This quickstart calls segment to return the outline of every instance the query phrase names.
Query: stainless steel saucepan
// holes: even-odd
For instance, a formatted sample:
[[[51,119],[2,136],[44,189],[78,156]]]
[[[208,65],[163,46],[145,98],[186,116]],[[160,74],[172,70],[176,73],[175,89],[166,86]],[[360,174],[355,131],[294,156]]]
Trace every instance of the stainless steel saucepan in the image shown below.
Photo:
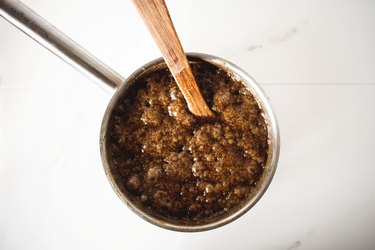
[[[212,229],[226,224],[238,218],[250,209],[261,197],[268,187],[272,179],[276,169],[280,148],[280,143],[278,125],[269,101],[267,97],[258,84],[244,71],[235,65],[223,59],[211,55],[196,53],[187,53],[190,62],[203,60],[215,65],[226,71],[231,75],[244,83],[258,101],[264,113],[268,128],[269,140],[268,157],[264,172],[257,186],[257,190],[253,196],[249,197],[244,206],[220,216],[199,223],[193,222],[176,220],[159,216],[142,208],[140,204],[131,200],[120,188],[121,184],[118,180],[117,174],[111,163],[107,150],[108,146],[107,136],[109,124],[109,119],[115,107],[118,105],[119,99],[129,88],[134,83],[134,79],[158,69],[167,67],[163,59],[161,58],[152,61],[141,67],[126,79],[89,53],[21,2],[17,0],[0,0],[0,15],[40,44],[100,84],[108,91],[114,94],[106,110],[102,123],[100,134],[100,146],[102,161],[105,172],[113,188],[122,201],[128,205],[132,210],[144,219],[158,226],[172,230],[194,232]]]

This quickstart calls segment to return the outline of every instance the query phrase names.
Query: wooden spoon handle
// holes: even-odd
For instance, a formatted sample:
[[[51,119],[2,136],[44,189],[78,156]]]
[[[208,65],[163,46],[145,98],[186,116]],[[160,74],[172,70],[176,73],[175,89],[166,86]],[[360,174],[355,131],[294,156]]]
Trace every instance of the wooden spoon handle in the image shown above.
[[[176,32],[164,0],[133,0],[133,2],[140,14],[162,53],[164,59],[180,89],[188,105],[189,110],[195,115],[201,117],[213,117],[214,115],[207,105],[198,88],[182,46]]]

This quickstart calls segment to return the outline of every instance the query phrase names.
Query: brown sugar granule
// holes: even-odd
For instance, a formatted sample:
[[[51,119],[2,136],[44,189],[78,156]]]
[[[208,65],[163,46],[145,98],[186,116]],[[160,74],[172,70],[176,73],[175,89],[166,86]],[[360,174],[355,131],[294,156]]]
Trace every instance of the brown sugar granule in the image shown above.
[[[240,82],[229,76],[225,71],[205,62],[192,64],[192,69],[203,95],[209,106],[215,114],[215,119],[209,121],[199,120],[190,113],[184,99],[168,69],[160,69],[137,80],[121,99],[110,118],[109,149],[111,164],[119,174],[124,188],[144,205],[164,216],[177,219],[198,220],[210,218],[223,213],[239,205],[241,201],[249,197],[261,175],[267,159],[268,141],[267,127],[260,107],[248,89]]]

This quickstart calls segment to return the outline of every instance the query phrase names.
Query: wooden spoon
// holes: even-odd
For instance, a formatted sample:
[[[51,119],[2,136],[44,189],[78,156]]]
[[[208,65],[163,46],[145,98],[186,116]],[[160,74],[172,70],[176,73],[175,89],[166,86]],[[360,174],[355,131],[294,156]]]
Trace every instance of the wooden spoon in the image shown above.
[[[204,118],[212,118],[214,115],[207,105],[200,92],[179,39],[176,32],[164,0],[133,0],[133,2],[143,19],[145,23],[160,49],[168,67],[179,87],[188,105],[189,110],[196,116]]]

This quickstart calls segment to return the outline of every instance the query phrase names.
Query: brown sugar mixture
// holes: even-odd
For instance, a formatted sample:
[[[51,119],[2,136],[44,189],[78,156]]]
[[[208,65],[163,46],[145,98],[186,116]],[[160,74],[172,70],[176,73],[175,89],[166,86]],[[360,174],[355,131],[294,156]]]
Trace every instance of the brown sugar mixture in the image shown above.
[[[206,62],[192,63],[192,69],[205,100],[216,116],[214,120],[206,121],[197,119],[188,110],[184,99],[168,69],[160,69],[137,80],[121,99],[110,118],[109,149],[111,164],[117,171],[127,193],[131,194],[143,204],[161,215],[171,218],[187,220],[200,220],[214,217],[240,205],[240,202],[250,196],[262,173],[267,160],[268,138],[266,123],[258,103],[242,83],[232,78],[224,71]]]

